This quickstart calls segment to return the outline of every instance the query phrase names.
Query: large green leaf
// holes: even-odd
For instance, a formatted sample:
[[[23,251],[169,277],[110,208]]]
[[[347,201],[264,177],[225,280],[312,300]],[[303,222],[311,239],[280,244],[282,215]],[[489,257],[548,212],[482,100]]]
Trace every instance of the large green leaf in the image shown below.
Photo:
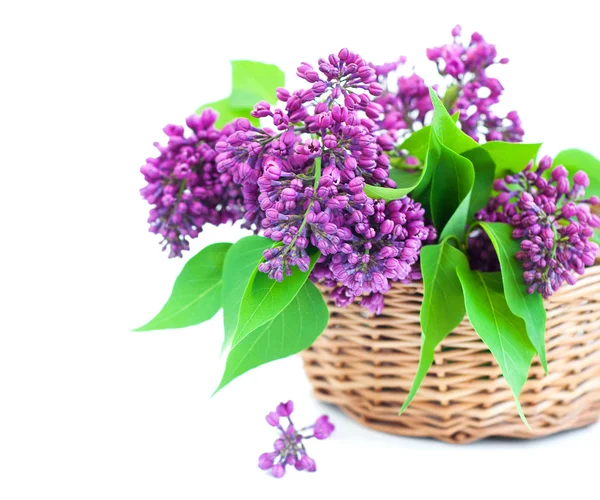
[[[251,116],[252,107],[246,108],[236,108],[232,105],[231,97],[204,105],[197,109],[198,114],[203,110],[209,108],[214,110],[219,114],[215,125],[217,128],[221,128],[230,122],[238,118],[243,117],[249,119],[253,125],[258,126],[259,124],[259,120]]]
[[[431,127],[429,134],[429,142],[423,170],[420,181],[411,194],[413,198],[422,203],[426,200],[430,200],[430,206],[438,201],[445,202],[439,198],[438,200],[430,193],[432,180],[435,174],[442,154],[440,144],[442,144],[448,149],[459,155],[478,146],[476,142],[459,129],[455,120],[458,116],[453,117],[449,115],[445,107],[432,89],[430,89],[430,93],[434,110]],[[446,214],[446,221],[450,218],[453,212]],[[438,228],[440,232],[442,228]]]
[[[460,155],[443,144],[439,139],[434,128],[431,135],[430,149],[428,153],[427,163],[434,163],[431,185],[431,216],[437,231],[441,234],[447,223],[451,221],[451,226],[443,235],[456,235],[461,238],[465,231],[468,215],[470,202],[469,198],[473,186],[475,177],[473,165],[470,160]]]
[[[221,306],[222,271],[226,253],[231,246],[231,243],[216,243],[205,248],[189,260],[176,280],[170,297],[159,313],[149,322],[134,331],[146,331],[162,329],[181,328],[201,323],[208,320],[214,316]]]
[[[407,151],[410,155],[415,157],[424,163],[429,145],[431,126],[426,126],[414,132],[403,141],[403,143],[396,148],[401,151]]]
[[[277,101],[275,92],[277,88],[284,86],[284,74],[277,66],[258,62],[242,60],[235,60],[231,62],[232,72],[232,91],[229,97],[199,107],[197,113],[208,108],[215,110],[219,115],[215,126],[220,128],[237,118],[243,117],[249,119],[253,125],[258,126],[260,121],[249,114],[260,100],[265,100],[273,104]]]
[[[570,149],[560,152],[554,159],[553,165],[563,165],[569,172],[571,180],[576,172],[581,170],[587,173],[590,180],[590,184],[586,191],[587,196],[595,195],[600,197],[600,160],[589,153],[578,149]]]
[[[479,146],[479,144],[459,128],[453,118],[448,112],[434,90],[430,88],[430,95],[434,109],[431,127],[436,134],[440,142],[455,152],[461,154],[466,151],[470,150]]]
[[[411,184],[416,184],[420,178],[422,172],[418,171],[412,171],[403,170],[392,168],[390,171],[390,178],[396,182],[400,186],[407,186]]]
[[[498,141],[492,141],[486,143],[481,146],[491,157],[496,166],[495,175],[496,178],[501,177],[507,174],[519,172],[528,164],[530,160],[534,161],[542,144],[511,143]]]
[[[431,126],[428,125],[414,132],[405,139],[396,149],[400,151],[407,151],[409,155],[415,157],[424,163],[426,158],[430,138]],[[460,114],[461,113],[457,112],[451,116],[454,123],[458,121]]]
[[[302,287],[298,293],[286,307],[279,314],[248,334],[237,344],[229,352],[223,377],[216,392],[240,375],[251,369],[268,362],[300,352],[311,345],[326,327],[329,319],[329,312],[321,293],[309,280]]]
[[[401,412],[406,409],[414,397],[434,359],[434,351],[441,341],[461,322],[465,315],[465,308],[462,289],[457,273],[457,269],[469,269],[467,258],[462,252],[454,248],[447,242],[423,247],[420,256],[424,290],[423,302],[421,307],[420,316],[422,331],[422,343],[418,368],[411,390],[402,407]]]
[[[408,194],[416,187],[422,175],[417,174],[417,176],[411,175],[404,176],[396,175],[394,179],[399,187],[395,188],[387,188],[368,185],[364,185],[364,191],[366,195],[373,199],[383,199],[387,201],[390,201],[402,198]]]
[[[515,258],[516,253],[520,251],[520,243],[512,237],[513,228],[509,224],[481,222],[481,226],[489,236],[500,260],[505,297],[511,311],[525,322],[527,334],[540,357],[541,362],[546,372],[548,371],[545,344],[546,320],[546,312],[542,295],[538,293],[531,294],[527,293],[527,286],[523,280],[523,272],[521,262]]]
[[[461,268],[458,273],[464,292],[465,302],[468,317],[474,329],[493,354],[501,369],[505,379],[513,392],[518,412],[525,424],[529,427],[518,399],[527,378],[535,350],[527,335],[525,324],[522,319],[512,313],[507,303],[502,286],[502,279],[499,273],[484,273],[477,271],[466,270]]]
[[[307,272],[302,272],[297,267],[293,267],[291,276],[285,276],[282,283],[270,278],[266,273],[255,272],[253,278],[246,289],[241,301],[238,323],[233,339],[233,347],[240,343],[248,334],[260,326],[275,318],[280,312],[288,306],[305,283],[320,254],[317,250],[311,256],[311,263]]]
[[[468,216],[470,217],[478,211],[486,206],[490,199],[492,192],[495,175],[495,164],[489,153],[482,148],[477,148],[464,152],[462,155],[473,163],[475,178],[469,202]]]
[[[275,65],[252,61],[244,60],[235,60],[231,62],[232,70],[232,88],[231,101],[234,108],[251,109],[260,101],[264,100],[272,104],[277,103],[276,92],[276,88],[284,86],[284,73]]]
[[[272,246],[273,242],[271,239],[255,235],[242,238],[229,249],[225,258],[223,269],[223,287],[222,291],[223,303],[224,339],[223,350],[229,347],[237,326],[242,298],[249,283],[263,257],[264,250]]]

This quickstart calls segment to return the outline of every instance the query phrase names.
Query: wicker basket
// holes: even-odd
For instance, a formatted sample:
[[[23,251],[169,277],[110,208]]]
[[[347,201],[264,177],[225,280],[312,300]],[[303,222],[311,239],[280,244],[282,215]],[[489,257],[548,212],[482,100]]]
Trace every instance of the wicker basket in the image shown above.
[[[411,386],[417,367],[421,342],[419,321],[422,293],[422,285],[395,285],[386,296],[385,314],[378,317],[369,316],[356,304],[342,310],[330,304],[331,316],[329,326],[311,348],[303,353],[305,368],[318,399],[338,406],[354,419],[371,428],[399,435],[432,437],[451,443],[465,443],[491,436],[534,438],[588,425],[596,421],[600,415],[600,265],[588,269],[575,286],[565,287],[548,300],[547,344],[549,375],[545,376],[539,361],[535,359],[520,399],[532,431],[528,430],[518,416],[512,395],[493,357],[465,319],[437,350],[434,363],[412,403],[401,417],[398,412]]]

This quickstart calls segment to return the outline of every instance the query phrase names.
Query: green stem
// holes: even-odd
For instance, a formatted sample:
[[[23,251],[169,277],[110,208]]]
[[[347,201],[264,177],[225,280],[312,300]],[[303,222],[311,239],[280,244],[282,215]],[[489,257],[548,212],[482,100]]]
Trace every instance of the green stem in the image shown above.
[[[443,103],[448,112],[450,113],[458,97],[458,95],[461,89],[461,86],[457,84],[454,84],[449,86],[442,100]]]
[[[290,247],[294,244],[298,236],[302,231],[305,226],[307,221],[306,219],[306,215],[310,210],[314,204],[315,199],[319,181],[321,174],[321,157],[317,157],[315,160],[315,171],[313,187],[314,192],[313,197],[305,213],[305,216],[298,231],[298,232],[294,238],[292,243]]]
[[[321,157],[317,157],[315,160],[315,169],[313,187],[314,191],[313,196],[304,214],[303,220],[296,234],[293,238],[290,244],[286,246],[286,248],[281,255],[283,257],[289,250],[289,249],[293,248],[298,237],[302,232],[307,222],[306,216],[314,204],[315,199],[319,181],[321,174]]]

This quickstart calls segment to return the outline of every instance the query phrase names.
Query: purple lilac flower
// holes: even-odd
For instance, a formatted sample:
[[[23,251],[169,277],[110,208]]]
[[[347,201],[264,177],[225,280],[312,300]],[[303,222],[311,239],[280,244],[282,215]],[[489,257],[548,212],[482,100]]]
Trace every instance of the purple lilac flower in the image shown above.
[[[393,147],[393,139],[375,123],[381,120],[383,107],[372,100],[381,94],[383,88],[377,81],[377,71],[356,54],[343,48],[339,53],[320,60],[317,69],[306,63],[300,65],[296,74],[310,84],[309,88],[293,92],[283,89],[276,90],[283,107],[273,107],[263,100],[257,104],[252,113],[256,118],[270,118],[274,128],[254,127],[247,120],[237,119],[230,134],[216,144],[218,172],[230,174],[235,184],[241,185],[246,224],[264,231],[264,235],[274,240],[274,247],[264,252],[265,261],[258,268],[280,282],[297,267],[304,273],[310,268],[309,248],[316,248],[322,253],[311,277],[334,288],[332,293],[340,306],[364,295],[363,304],[379,314],[383,306],[382,294],[389,289],[391,281],[407,281],[418,277],[418,257],[422,242],[430,238],[431,232],[424,222],[424,209],[407,197],[390,204],[369,198],[364,191],[365,184],[395,188],[395,184],[389,177],[389,156],[384,152]]]
[[[222,133],[213,126],[218,115],[212,110],[206,110],[200,116],[192,115],[185,121],[190,131],[187,137],[183,126],[169,125],[163,129],[169,139],[166,146],[155,144],[161,155],[155,158],[149,158],[141,170],[148,184],[140,190],[142,195],[153,207],[149,214],[150,231],[163,237],[163,250],[169,249],[169,257],[181,257],[183,250],[189,249],[189,238],[196,238],[206,223],[217,225],[238,219],[242,216],[241,191],[232,180],[231,174],[218,172],[215,164],[216,152],[214,148]],[[227,126],[223,132],[227,133]]]
[[[461,43],[461,26],[456,26],[452,32],[454,39],[453,43],[427,50],[427,57],[435,62],[441,75],[450,77],[451,82],[447,88],[446,96],[456,95],[454,102],[450,99],[446,99],[446,104],[451,108],[451,112],[460,112],[459,120],[464,131],[477,141],[484,139],[488,141],[499,140],[518,142],[522,140],[524,134],[518,114],[514,111],[509,112],[504,118],[497,116],[492,108],[498,103],[504,89],[497,79],[488,76],[487,69],[494,64],[507,64],[509,59],[503,58],[498,60],[495,45],[487,43],[481,34],[474,32],[468,45]]]
[[[521,250],[516,254],[516,258],[523,262],[523,278],[530,294],[537,291],[547,299],[565,283],[575,284],[577,275],[583,274],[585,267],[593,265],[599,250],[598,245],[591,240],[595,228],[600,227],[600,217],[590,212],[590,207],[600,203],[596,195],[585,199],[585,190],[590,183],[586,172],[580,171],[574,175],[572,187],[566,168],[560,165],[553,168],[548,179],[544,174],[551,169],[552,159],[546,155],[535,170],[532,162],[521,172],[495,181],[494,189],[500,193],[491,199],[488,205],[475,216],[478,220],[510,223],[513,227],[513,237],[520,241]],[[474,267],[484,270],[498,270],[499,263],[487,236],[478,230],[470,237],[470,253]]]
[[[507,64],[509,59],[504,58],[498,59],[495,46],[486,42],[479,33],[473,33],[468,44],[462,42],[460,25],[452,29],[453,42],[442,46],[427,49],[427,58],[436,63],[439,73],[445,80],[443,87],[433,86],[451,113],[459,112],[459,121],[463,130],[474,139],[478,141],[502,140],[512,142],[518,142],[522,140],[524,133],[518,113],[512,110],[504,118],[495,114],[494,107],[499,101],[504,89],[500,82],[495,78],[488,76],[487,69],[495,64]],[[427,119],[432,108],[427,86],[422,78],[413,73],[406,76],[400,76],[397,81],[397,91],[392,91],[386,86],[380,96],[374,100],[383,107],[384,117],[376,124],[382,129],[387,130],[390,137],[399,138],[427,124]],[[398,63],[376,66],[379,82],[388,84],[390,72],[398,68]]]
[[[390,202],[379,200],[368,204],[368,209],[348,211],[349,215],[343,215],[332,219],[334,225],[350,228],[352,237],[342,243],[338,252],[331,254],[324,252],[314,269],[311,278],[333,288],[331,295],[337,305],[344,307],[361,296],[361,305],[380,315],[383,308],[383,294],[389,290],[392,282],[399,281],[405,283],[421,279],[420,268],[418,262],[421,246],[431,237],[431,229],[424,224],[424,209],[417,203],[408,197]]]
[[[278,438],[274,443],[274,451],[261,454],[258,461],[259,468],[263,470],[271,470],[272,475],[277,478],[284,477],[286,470],[286,466],[293,466],[299,471],[304,470],[311,472],[316,471],[316,462],[307,454],[303,440],[314,438],[321,440],[328,438],[335,428],[326,415],[320,416],[313,425],[297,431],[290,417],[294,408],[292,400],[286,403],[280,403],[274,412],[270,412],[266,417],[267,423],[279,430],[280,434]],[[284,418],[288,421],[286,429],[280,422],[280,418]]]

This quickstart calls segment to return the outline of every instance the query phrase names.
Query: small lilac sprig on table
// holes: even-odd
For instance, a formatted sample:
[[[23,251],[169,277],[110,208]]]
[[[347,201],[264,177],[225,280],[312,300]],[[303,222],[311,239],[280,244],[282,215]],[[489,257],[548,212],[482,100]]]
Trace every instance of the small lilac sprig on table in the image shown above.
[[[291,419],[294,406],[292,400],[278,405],[275,411],[271,412],[265,417],[268,424],[280,430],[280,436],[274,443],[274,451],[261,454],[258,461],[258,466],[263,470],[271,470],[272,475],[277,478],[282,478],[286,471],[286,466],[294,466],[298,471],[316,472],[316,462],[307,454],[303,440],[314,438],[321,440],[328,438],[335,428],[326,415],[319,417],[313,425],[297,430]]]

